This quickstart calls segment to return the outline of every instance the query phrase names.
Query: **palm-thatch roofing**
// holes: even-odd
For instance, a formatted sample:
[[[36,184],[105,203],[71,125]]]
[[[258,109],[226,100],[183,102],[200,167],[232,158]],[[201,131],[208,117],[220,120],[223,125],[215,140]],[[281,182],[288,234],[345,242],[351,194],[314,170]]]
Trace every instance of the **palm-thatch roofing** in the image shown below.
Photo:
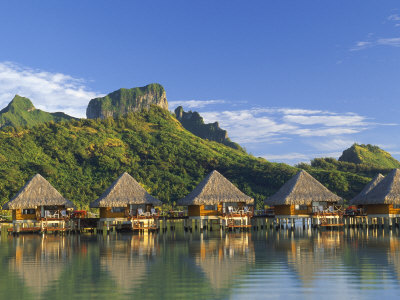
[[[27,182],[23,188],[18,192],[16,196],[9,201],[3,205],[3,209],[28,209],[35,208],[39,206],[64,206],[68,208],[73,208],[74,206],[72,202],[64,198],[46,179],[39,174],[36,174],[31,180]]]
[[[400,169],[393,169],[390,173],[383,178],[371,191],[359,199],[358,202],[359,205],[380,204],[400,204]]]
[[[273,206],[274,205],[310,205],[314,202],[337,202],[341,201],[341,198],[331,192],[324,186],[318,181],[305,171],[301,170],[281,187],[278,192],[273,195],[264,201],[265,204]]]
[[[238,188],[216,170],[214,170],[203,179],[191,193],[182,199],[179,200],[177,204],[185,206],[192,205],[216,205],[222,202],[228,203],[237,202],[243,202],[247,204],[253,204],[255,200],[241,192]]]
[[[161,205],[162,202],[149,194],[133,177],[128,174],[129,173],[124,172],[99,198],[91,203],[90,207],[94,208],[103,207],[124,207],[130,204],[146,204]]]
[[[377,174],[363,189],[359,194],[350,201],[350,205],[355,205],[362,204],[362,202],[365,196],[373,189],[379,184],[384,177],[382,174]]]

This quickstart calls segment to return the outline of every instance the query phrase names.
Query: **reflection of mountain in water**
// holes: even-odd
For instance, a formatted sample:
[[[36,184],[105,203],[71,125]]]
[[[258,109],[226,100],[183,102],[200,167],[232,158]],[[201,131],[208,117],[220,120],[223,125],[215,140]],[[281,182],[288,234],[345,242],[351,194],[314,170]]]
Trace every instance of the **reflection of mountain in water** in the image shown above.
[[[17,240],[17,244],[15,248],[15,256],[9,260],[9,270],[17,274],[18,276],[23,282],[26,288],[33,294],[40,296],[52,285],[57,283],[70,257],[69,252],[69,247],[65,244],[68,242],[66,238],[62,237],[46,236],[48,237],[40,238],[30,236],[26,236]]]

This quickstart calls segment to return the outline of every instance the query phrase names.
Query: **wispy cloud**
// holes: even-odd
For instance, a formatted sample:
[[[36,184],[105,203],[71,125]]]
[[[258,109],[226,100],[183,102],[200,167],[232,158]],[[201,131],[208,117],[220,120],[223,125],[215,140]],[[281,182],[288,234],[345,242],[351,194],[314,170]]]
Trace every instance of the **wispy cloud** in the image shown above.
[[[262,157],[268,160],[274,161],[291,160],[307,160],[309,159],[308,155],[306,155],[302,153],[292,152],[293,153],[277,154],[268,154],[262,155]]]
[[[87,105],[90,99],[99,96],[99,94],[91,90],[85,85],[85,81],[65,74],[48,72],[21,66],[11,62],[0,62],[0,107],[5,107],[11,101],[15,94],[30,98],[36,107],[50,112],[61,111],[76,117],[85,117],[85,113]]]
[[[394,22],[399,21],[400,21],[400,15],[398,14],[393,14],[389,15],[387,19],[390,21],[396,21]]]
[[[169,105],[170,109],[174,109],[179,106],[183,106],[185,110],[186,109],[203,108],[210,105],[221,104],[223,104],[227,102],[224,100],[171,100],[173,101],[169,101]]]
[[[333,137],[335,138],[318,139],[310,140],[306,142],[309,145],[313,148],[319,150],[317,151],[322,151],[335,152],[342,151],[347,148],[348,148],[358,140],[354,138],[342,137]]]
[[[394,37],[390,38],[380,38],[373,41],[361,41],[357,42],[355,46],[354,46],[349,50],[354,51],[358,51],[377,46],[385,46],[400,47],[400,37]]]
[[[319,110],[310,110],[291,108],[252,108],[254,109],[242,110],[203,112],[201,114],[207,122],[212,122],[219,121],[222,127],[227,129],[232,139],[240,143],[256,143],[273,141],[276,142],[282,139],[289,139],[294,136],[303,137],[318,137],[337,136],[354,134],[363,131],[372,126],[377,126],[376,124],[368,122],[368,118],[354,113],[338,113]]]
[[[369,33],[365,40],[356,42],[355,45],[350,48],[350,51],[358,51],[378,46],[383,46],[400,47],[400,37],[394,36],[396,37],[390,37],[384,38],[382,37],[378,38],[374,38],[374,34]],[[400,15],[398,14],[392,14],[387,17],[388,22],[389,20],[391,24],[395,26],[393,27],[399,27],[400,25]]]

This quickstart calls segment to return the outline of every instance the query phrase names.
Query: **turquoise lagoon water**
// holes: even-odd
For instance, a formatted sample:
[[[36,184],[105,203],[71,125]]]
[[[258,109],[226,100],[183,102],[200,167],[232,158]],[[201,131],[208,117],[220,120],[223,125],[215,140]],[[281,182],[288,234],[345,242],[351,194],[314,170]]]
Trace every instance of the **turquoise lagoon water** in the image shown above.
[[[398,231],[359,230],[325,231],[297,229],[293,231],[283,230],[256,231],[245,233],[223,233],[219,231],[186,233],[179,229],[174,232],[147,234],[74,235],[56,236],[22,235],[18,237],[2,236],[0,243],[0,299],[266,299],[308,299],[395,298],[400,296],[400,240]]]

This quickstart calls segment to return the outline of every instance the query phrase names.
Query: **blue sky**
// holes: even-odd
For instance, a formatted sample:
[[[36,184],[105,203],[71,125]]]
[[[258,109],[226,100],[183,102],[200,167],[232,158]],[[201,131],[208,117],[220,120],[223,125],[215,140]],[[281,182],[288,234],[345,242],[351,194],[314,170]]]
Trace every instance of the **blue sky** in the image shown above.
[[[88,101],[95,96],[105,94],[122,87],[128,88],[158,82],[165,87],[171,110],[181,103],[187,109],[197,110],[209,121],[219,121],[233,140],[243,144],[250,153],[269,159],[292,164],[315,157],[328,156],[338,157],[340,152],[355,142],[378,144],[400,159],[400,130],[398,117],[400,110],[400,6],[399,1],[305,1],[45,1],[4,1],[0,3],[0,106],[4,107],[16,93],[30,97],[37,107],[50,111],[64,111],[76,116],[84,116]]]

